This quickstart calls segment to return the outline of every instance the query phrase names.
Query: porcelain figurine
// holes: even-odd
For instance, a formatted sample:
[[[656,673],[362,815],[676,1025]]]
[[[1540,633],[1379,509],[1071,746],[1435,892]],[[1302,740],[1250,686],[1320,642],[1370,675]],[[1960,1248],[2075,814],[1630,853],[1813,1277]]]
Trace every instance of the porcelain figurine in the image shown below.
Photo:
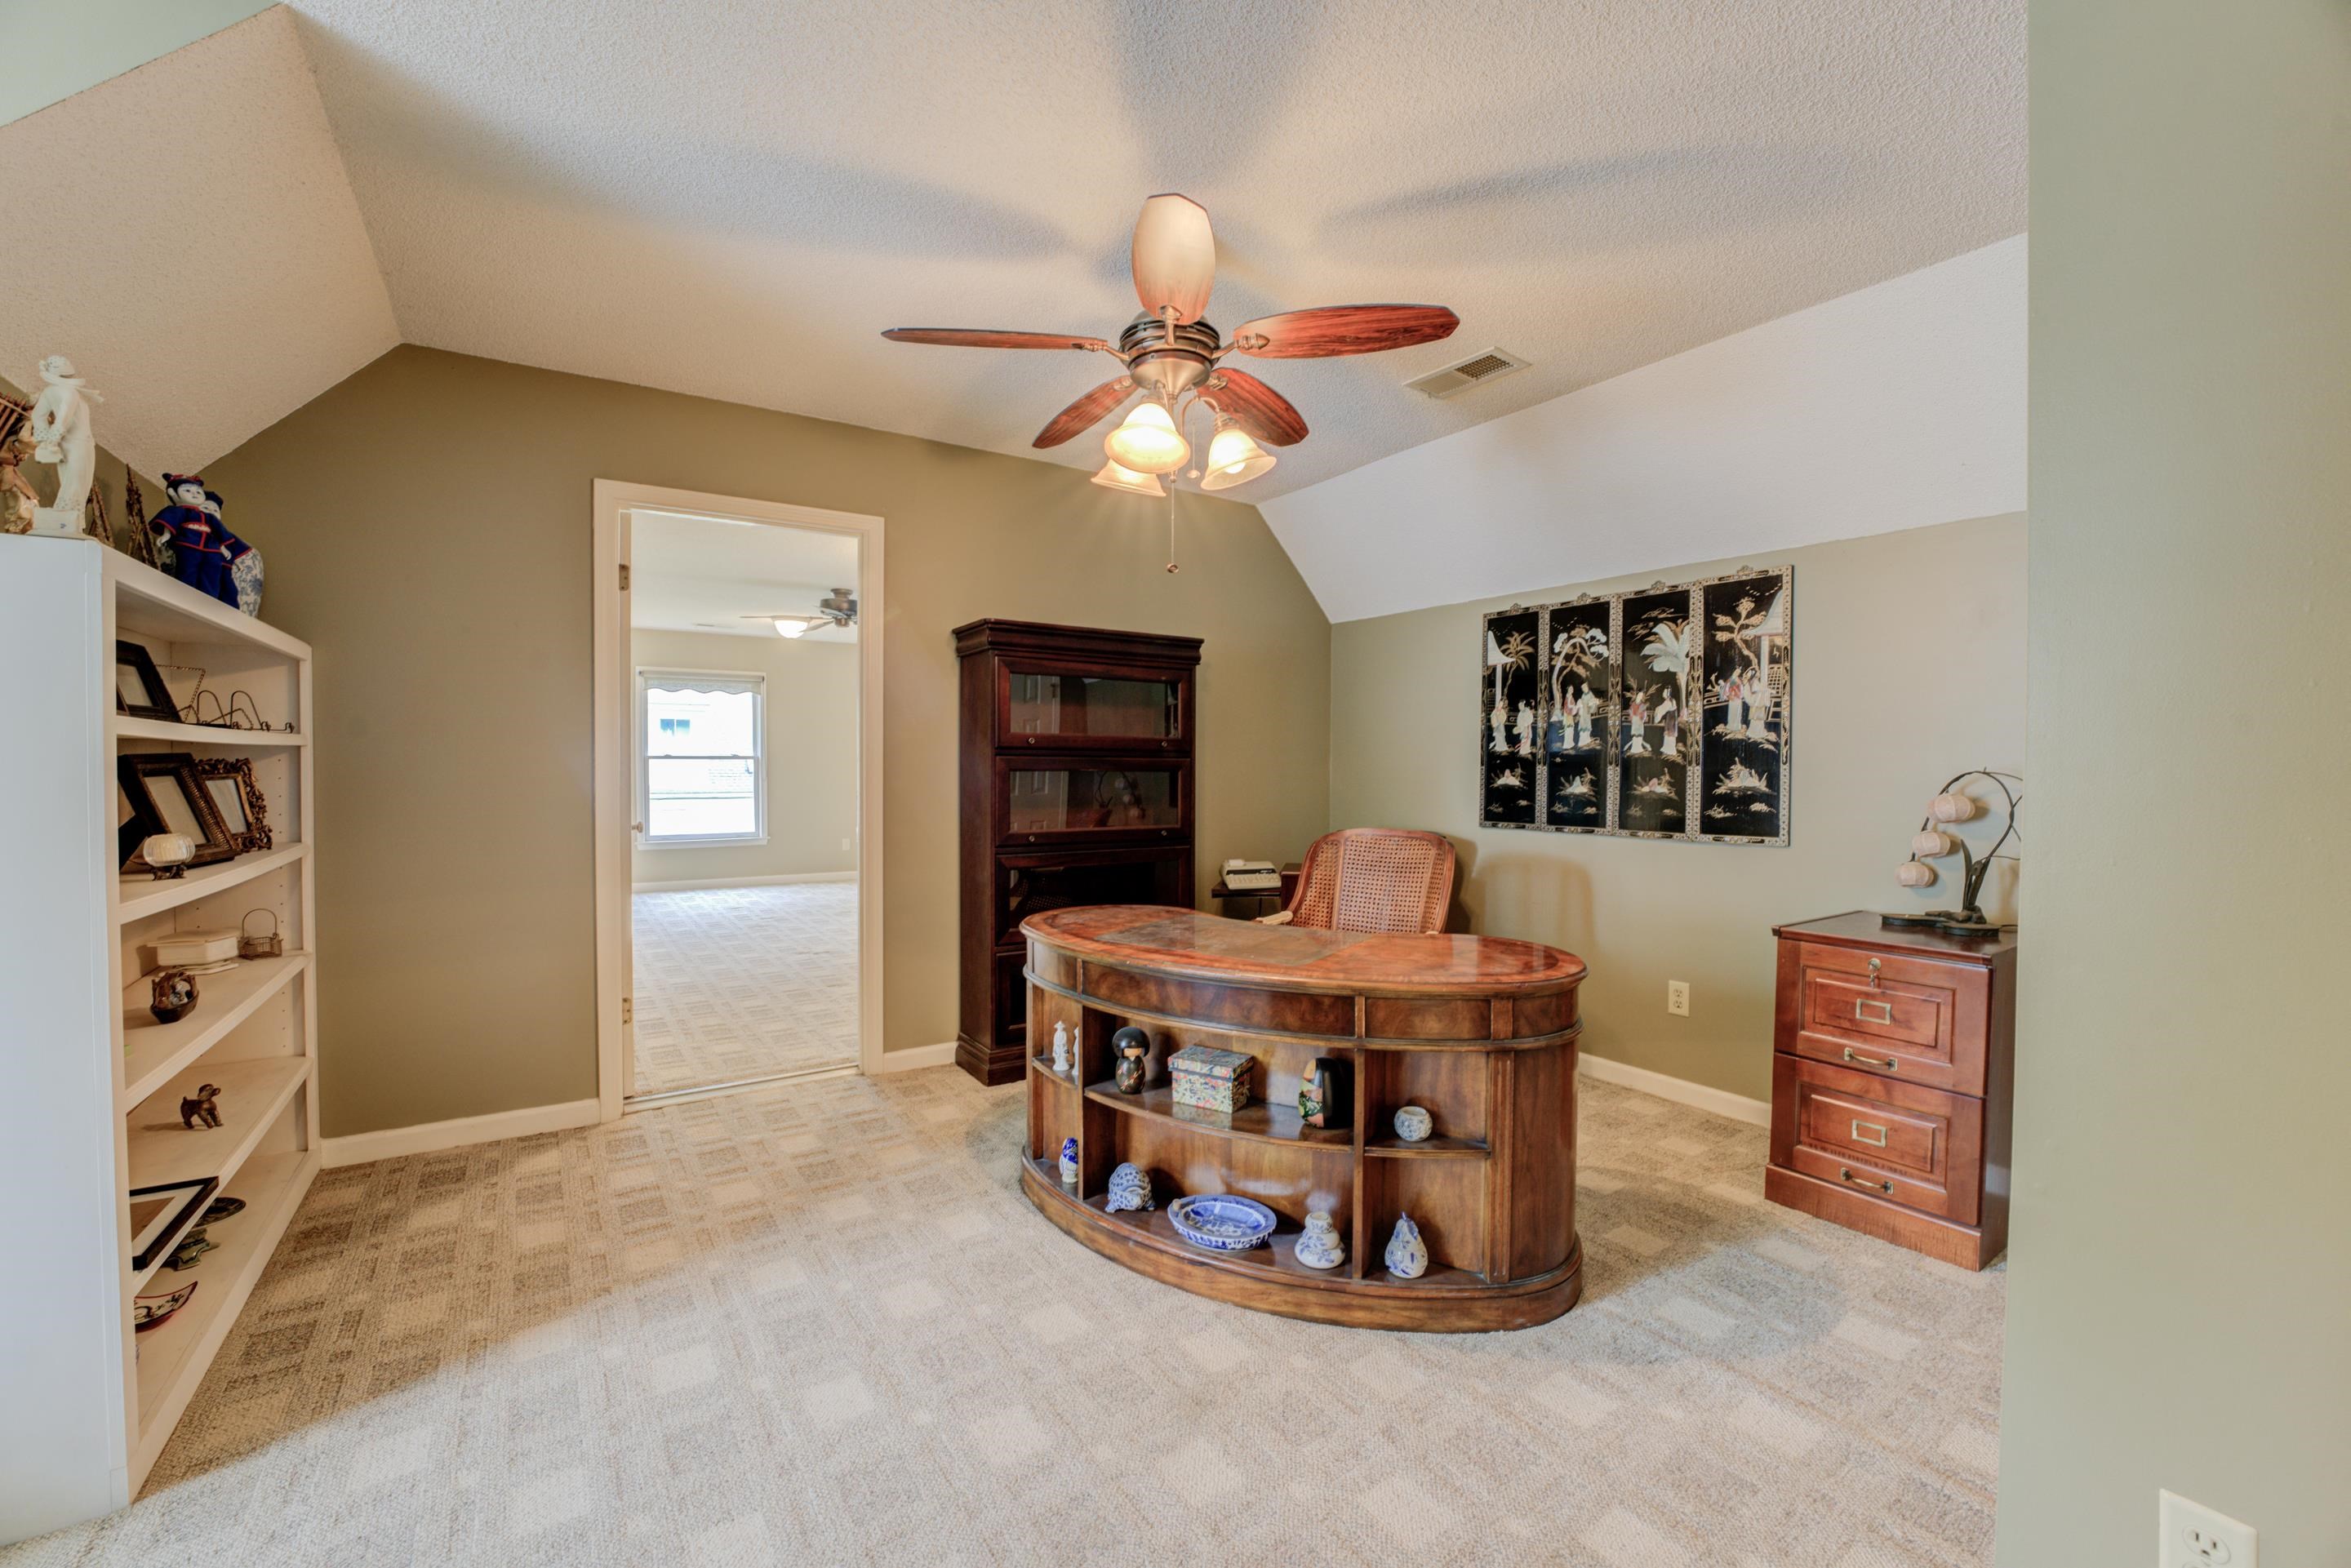
[[[1066,1022],[1057,1021],[1054,1027],[1051,1061],[1052,1071],[1058,1074],[1069,1075],[1072,1069],[1070,1054],[1068,1031]]]
[[[199,1127],[218,1128],[223,1124],[215,1102],[219,1088],[212,1083],[200,1084],[195,1095],[183,1098],[180,1107],[184,1127],[193,1130]]]
[[[85,531],[85,511],[95,476],[95,444],[89,405],[104,400],[83,383],[69,359],[54,355],[44,359],[37,369],[44,386],[35,402],[26,423],[36,443],[34,459],[57,466],[57,486],[53,506],[34,509],[30,532],[57,537],[81,537]]]
[[[1428,1250],[1416,1226],[1406,1214],[1400,1217],[1384,1249],[1384,1260],[1387,1273],[1398,1280],[1416,1279],[1424,1273],[1429,1262]]]
[[[1333,1269],[1344,1261],[1345,1249],[1328,1211],[1315,1210],[1306,1215],[1303,1230],[1295,1243],[1294,1255],[1300,1265],[1319,1270]]]
[[[1419,1106],[1408,1104],[1398,1109],[1392,1119],[1397,1137],[1406,1142],[1415,1143],[1427,1139],[1433,1132],[1433,1118],[1428,1111]]]
[[[1131,1161],[1118,1166],[1112,1174],[1105,1207],[1108,1212],[1151,1210],[1156,1207],[1149,1175]]]
[[[1350,1124],[1352,1092],[1352,1066],[1342,1059],[1316,1057],[1301,1077],[1297,1108],[1303,1124],[1327,1130],[1346,1128]]]
[[[1074,1137],[1064,1137],[1059,1157],[1060,1180],[1066,1186],[1076,1186],[1079,1177],[1078,1143]]]
[[[1113,1073],[1116,1087],[1122,1093],[1134,1094],[1141,1092],[1147,1079],[1147,1054],[1151,1040],[1145,1031],[1134,1026],[1125,1026],[1114,1033],[1112,1043],[1117,1054]]]

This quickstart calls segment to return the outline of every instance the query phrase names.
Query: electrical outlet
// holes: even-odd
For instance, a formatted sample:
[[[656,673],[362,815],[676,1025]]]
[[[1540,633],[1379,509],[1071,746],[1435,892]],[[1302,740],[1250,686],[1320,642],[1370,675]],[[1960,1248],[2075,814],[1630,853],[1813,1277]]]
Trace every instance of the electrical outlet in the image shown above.
[[[2257,1531],[2251,1526],[2168,1490],[2159,1491],[2160,1568],[2257,1568]]]
[[[1669,1014],[1685,1017],[1690,1015],[1690,988],[1688,983],[1677,980],[1668,980],[1667,1007]]]

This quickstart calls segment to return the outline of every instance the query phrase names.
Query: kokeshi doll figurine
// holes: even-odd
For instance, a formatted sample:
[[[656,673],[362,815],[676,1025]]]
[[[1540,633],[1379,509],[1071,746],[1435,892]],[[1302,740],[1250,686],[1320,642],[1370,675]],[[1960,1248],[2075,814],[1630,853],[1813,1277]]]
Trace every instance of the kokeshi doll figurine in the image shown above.
[[[1147,1079],[1147,1056],[1150,1041],[1146,1031],[1129,1025],[1115,1032],[1112,1042],[1118,1054],[1113,1071],[1116,1087],[1122,1093],[1134,1094],[1141,1092]]]

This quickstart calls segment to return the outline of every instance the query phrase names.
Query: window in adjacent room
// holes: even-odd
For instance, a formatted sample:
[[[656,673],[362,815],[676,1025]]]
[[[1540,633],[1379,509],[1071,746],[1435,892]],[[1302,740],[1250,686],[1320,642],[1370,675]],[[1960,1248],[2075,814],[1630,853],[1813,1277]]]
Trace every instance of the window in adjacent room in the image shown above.
[[[764,676],[757,674],[644,669],[637,671],[642,741],[638,772],[640,841],[648,846],[749,844],[765,841]]]

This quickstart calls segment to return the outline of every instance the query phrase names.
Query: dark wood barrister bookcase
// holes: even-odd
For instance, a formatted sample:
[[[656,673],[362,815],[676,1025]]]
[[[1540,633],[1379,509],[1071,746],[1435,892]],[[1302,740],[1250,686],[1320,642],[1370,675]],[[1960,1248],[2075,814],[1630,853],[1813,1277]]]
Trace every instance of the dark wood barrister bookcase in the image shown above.
[[[985,618],[955,630],[960,665],[960,1007],[956,1060],[966,1071],[991,1086],[1020,1080],[1027,1052],[1022,920],[1033,914],[1075,905],[1136,904],[1192,907],[1194,895],[1195,755],[1200,639]]]

